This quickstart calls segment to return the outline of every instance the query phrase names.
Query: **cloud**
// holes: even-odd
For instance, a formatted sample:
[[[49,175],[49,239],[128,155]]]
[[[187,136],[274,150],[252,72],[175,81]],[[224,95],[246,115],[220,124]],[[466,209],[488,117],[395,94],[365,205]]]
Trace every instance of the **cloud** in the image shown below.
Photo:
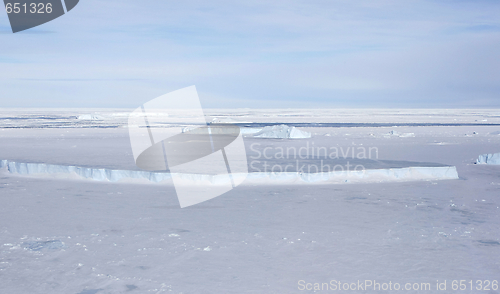
[[[131,107],[172,90],[196,83],[202,100],[209,107],[225,107],[230,100],[232,107],[271,107],[291,105],[298,107],[316,106],[335,107],[339,105],[360,107],[401,105],[410,107],[461,106],[475,99],[477,107],[500,106],[498,97],[500,28],[500,4],[492,1],[236,1],[104,1],[88,0],[82,2],[71,12],[38,28],[53,33],[0,34],[0,86],[3,92],[0,101],[5,106],[45,105],[50,106]],[[0,30],[8,26],[8,19],[0,17]]]

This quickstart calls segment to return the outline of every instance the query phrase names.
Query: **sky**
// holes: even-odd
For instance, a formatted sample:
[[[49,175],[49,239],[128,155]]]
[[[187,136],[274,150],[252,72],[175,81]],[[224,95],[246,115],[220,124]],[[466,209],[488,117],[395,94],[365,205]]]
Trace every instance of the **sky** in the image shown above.
[[[68,13],[50,22],[23,32],[12,33],[6,12],[0,12],[0,108],[16,107],[109,108],[135,108],[156,97],[187,86],[196,85],[203,107],[209,108],[500,108],[500,0],[453,1],[449,0],[433,1],[320,1],[312,0],[240,1],[106,0],[80,0],[79,4]]]

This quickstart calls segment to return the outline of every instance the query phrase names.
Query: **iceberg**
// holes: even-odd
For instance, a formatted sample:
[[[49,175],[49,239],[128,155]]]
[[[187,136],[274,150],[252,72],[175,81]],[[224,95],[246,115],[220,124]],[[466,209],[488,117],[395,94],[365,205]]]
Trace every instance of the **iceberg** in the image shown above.
[[[93,114],[85,114],[77,116],[77,119],[80,120],[103,120],[104,118],[104,117],[95,113]]]
[[[21,175],[64,175],[68,176],[75,175],[81,178],[102,181],[116,182],[125,179],[145,179],[151,182],[160,182],[171,178],[171,174],[163,172],[136,171],[132,170],[116,170],[100,168],[92,168],[73,166],[55,165],[40,163],[24,163],[14,162],[6,160],[2,160],[0,163],[0,168],[4,168],[7,167],[8,172]]]
[[[496,153],[492,154],[484,154],[479,156],[476,162],[476,164],[483,164],[500,165],[500,153]]]
[[[302,184],[321,183],[328,184],[361,183],[407,181],[436,180],[459,179],[458,174],[455,166],[408,166],[410,167],[371,169],[352,171],[337,171],[312,173],[296,172],[251,172],[247,174],[232,173],[233,180],[240,180],[252,184]],[[60,178],[67,178],[71,179],[78,178],[100,181],[115,182],[142,179],[154,183],[159,183],[171,179],[174,175],[180,179],[179,184],[202,186],[220,186],[227,185],[230,179],[224,175],[194,174],[182,173],[154,172],[135,170],[115,170],[100,168],[90,168],[73,166],[55,165],[40,163],[21,163],[2,160],[0,164],[0,168],[7,168],[8,172],[13,174],[38,176],[51,175]]]
[[[286,125],[278,125],[274,126],[268,126],[264,127],[261,131],[255,134],[254,137],[261,138],[268,138],[289,139],[294,139],[311,138],[311,133],[297,129],[296,127],[290,127]]]

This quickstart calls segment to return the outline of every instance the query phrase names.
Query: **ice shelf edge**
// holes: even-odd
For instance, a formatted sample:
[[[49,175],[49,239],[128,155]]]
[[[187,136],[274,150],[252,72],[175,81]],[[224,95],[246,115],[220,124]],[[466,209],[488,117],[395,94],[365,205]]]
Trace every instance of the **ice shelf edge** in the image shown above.
[[[244,174],[232,174],[233,177],[246,178],[245,184],[306,184],[321,183],[326,184],[359,183],[389,182],[402,181],[435,180],[458,179],[458,174],[455,166],[445,166],[441,167],[412,167],[381,169],[372,169],[353,171],[346,171],[315,173],[283,172],[278,173],[266,172],[260,172]],[[168,182],[173,176],[169,173],[127,170],[116,170],[110,169],[46,164],[42,163],[22,163],[5,160],[0,160],[0,168],[5,169],[11,174],[35,176],[53,176],[57,178],[82,179],[110,182],[129,182],[135,180],[154,183]],[[192,174],[175,174],[185,181],[185,185],[225,185],[228,177],[224,175]]]

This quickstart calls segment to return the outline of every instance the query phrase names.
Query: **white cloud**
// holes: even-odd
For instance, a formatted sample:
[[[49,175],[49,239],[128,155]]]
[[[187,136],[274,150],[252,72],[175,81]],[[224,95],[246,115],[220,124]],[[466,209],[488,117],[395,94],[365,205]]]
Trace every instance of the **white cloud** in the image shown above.
[[[132,107],[166,92],[195,83],[202,94],[207,93],[205,104],[211,107],[223,107],[233,100],[232,107],[248,107],[280,105],[285,101],[299,107],[311,105],[336,106],[351,106],[391,105],[396,101],[404,106],[462,105],[473,98],[480,102],[475,106],[500,105],[499,86],[500,3],[488,1],[248,1],[243,2],[225,1],[106,1],[84,0],[67,15],[32,30],[31,32],[54,32],[49,34],[24,33],[0,34],[0,102],[5,106],[47,106]],[[0,28],[5,28],[9,23],[6,17],[0,19]]]

